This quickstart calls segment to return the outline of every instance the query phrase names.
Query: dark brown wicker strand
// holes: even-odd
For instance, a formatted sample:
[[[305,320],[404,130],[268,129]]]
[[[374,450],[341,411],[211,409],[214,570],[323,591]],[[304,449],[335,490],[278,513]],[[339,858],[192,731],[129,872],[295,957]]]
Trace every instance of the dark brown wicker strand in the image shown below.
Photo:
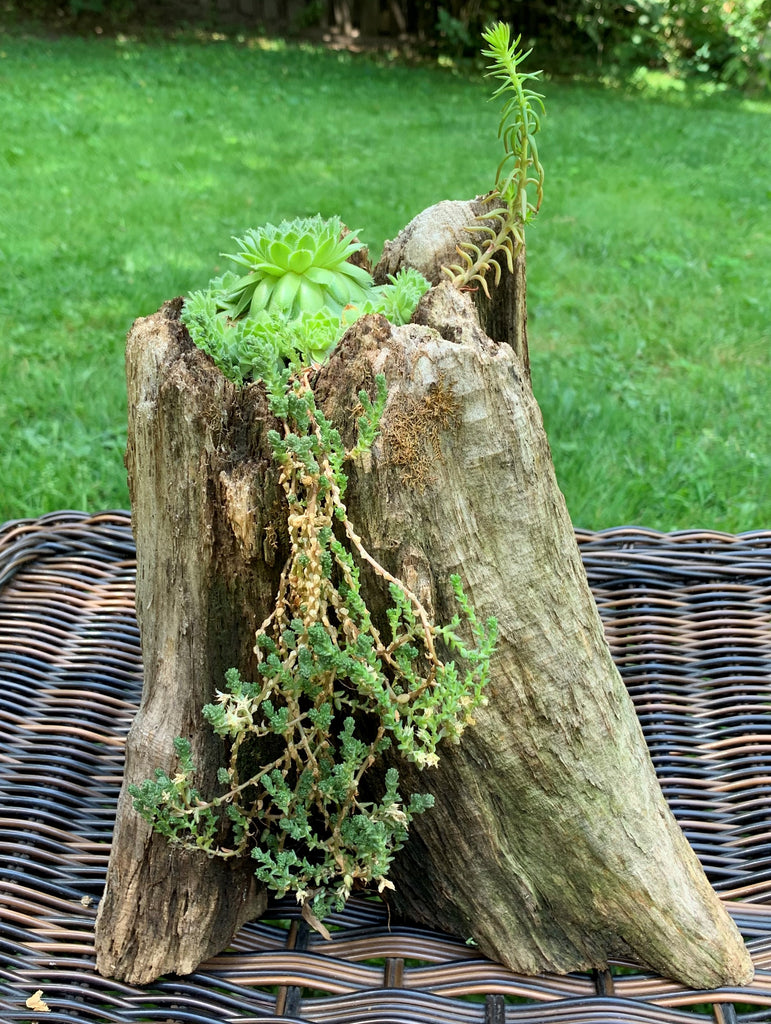
[[[712,1020],[722,1024],[771,1020],[771,531],[737,536],[695,530],[668,535],[635,528],[576,534],[611,648],[634,701],[665,793],[715,887],[726,900],[752,951],[758,975],[747,989],[697,993],[624,964],[600,975],[521,977],[480,957],[456,938],[389,923],[377,899],[357,899],[335,919],[332,943],[304,931],[292,900],[274,905],[265,920],[244,926],[229,950],[213,958],[188,978],[165,978],[141,990],[99,977],[93,968],[93,921],[103,886],[121,770],[123,740],[140,695],[142,670],[134,608],[134,549],[128,514],[64,512],[0,527],[0,1017],[1,1021],[249,1023],[266,1020],[360,1024],[644,1024]],[[36,1019],[24,1001],[39,988],[51,1011]]]

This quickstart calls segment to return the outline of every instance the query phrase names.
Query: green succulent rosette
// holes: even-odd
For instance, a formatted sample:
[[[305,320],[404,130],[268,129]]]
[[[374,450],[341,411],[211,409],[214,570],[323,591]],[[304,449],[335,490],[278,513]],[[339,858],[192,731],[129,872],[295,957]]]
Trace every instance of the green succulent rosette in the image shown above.
[[[395,325],[408,323],[421,296],[430,288],[429,282],[414,268],[403,268],[385,284],[376,287],[368,271],[347,261],[364,246],[351,232],[346,234],[339,217],[326,220],[318,215],[249,230],[237,243],[241,251],[230,258],[251,272],[240,277],[231,270],[210,282],[208,288],[193,292],[185,299],[181,317],[194,343],[209,355],[228,378],[239,384],[251,380],[280,378],[285,370],[324,363],[347,327],[366,313],[382,313]]]
[[[237,242],[241,251],[226,256],[248,272],[229,282],[229,290],[220,298],[221,308],[234,320],[245,314],[254,315],[264,310],[292,320],[303,312],[313,314],[324,308],[339,314],[349,304],[357,305],[366,301],[372,286],[372,276],[363,268],[349,262],[349,257],[364,247],[354,233],[343,234],[343,224],[337,216],[326,220],[317,215],[250,230]]]

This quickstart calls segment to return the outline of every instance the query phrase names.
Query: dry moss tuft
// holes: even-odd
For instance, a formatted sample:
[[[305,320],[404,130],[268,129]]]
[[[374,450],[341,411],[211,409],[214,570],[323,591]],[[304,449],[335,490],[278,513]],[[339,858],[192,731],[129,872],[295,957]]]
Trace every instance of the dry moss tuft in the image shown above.
[[[424,397],[400,396],[382,426],[382,436],[389,464],[400,468],[402,484],[422,492],[433,478],[432,468],[442,457],[440,441],[441,433],[454,426],[459,416],[459,405],[450,386],[446,384],[441,374]]]

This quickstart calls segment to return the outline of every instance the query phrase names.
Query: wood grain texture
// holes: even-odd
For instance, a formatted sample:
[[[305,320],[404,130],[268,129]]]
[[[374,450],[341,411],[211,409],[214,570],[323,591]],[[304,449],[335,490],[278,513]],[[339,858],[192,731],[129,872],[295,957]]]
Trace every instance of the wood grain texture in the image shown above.
[[[393,866],[395,911],[404,917],[475,939],[485,954],[523,973],[603,968],[611,956],[629,957],[697,989],[745,981],[753,974],[749,956],[663,799],[631,700],[613,663],[579,555],[566,506],[557,485],[540,413],[523,366],[510,346],[494,344],[480,328],[471,300],[447,284],[424,296],[414,324],[394,329],[380,317],[353,326],[316,389],[338,422],[352,406],[355,386],[376,372],[386,373],[390,397],[370,462],[350,473],[348,504],[368,551],[418,590],[441,622],[454,612],[449,576],[459,572],[479,617],[496,616],[501,632],[486,705],[458,746],[443,746],[440,767],[424,773],[400,762],[405,791],[431,791],[436,807],[413,821],[410,839]],[[410,479],[400,459],[405,422],[399,410],[431,408],[439,390],[450,388],[457,414],[431,447],[435,455],[421,480]]]
[[[254,667],[254,631],[272,603],[278,576],[275,553],[264,543],[265,529],[275,514],[279,496],[264,435],[268,425],[264,395],[257,387],[240,390],[227,382],[203,353],[194,348],[178,319],[180,304],[169,303],[157,315],[136,321],[128,338],[126,359],[130,416],[127,461],[137,553],[137,615],[141,633],[144,669],[143,699],[127,740],[126,765],[105,892],[96,925],[97,966],[100,973],[142,985],[166,972],[189,973],[206,957],[223,949],[243,922],[262,913],[267,902],[248,863],[236,865],[172,848],[135,813],[127,786],[151,778],[156,767],[175,773],[174,739],[177,735],[191,739],[202,793],[216,791],[216,768],[226,760],[222,743],[202,718],[201,710],[224,685],[224,673],[230,666]]]
[[[386,241],[381,258],[373,272],[376,283],[384,284],[404,266],[416,268],[433,286],[450,279],[443,268],[460,262],[458,249],[465,241],[480,242],[480,237],[468,228],[476,222],[496,226],[484,217],[496,204],[489,195],[466,201],[444,200],[421,212],[392,240]],[[493,286],[493,272],[489,272],[489,296],[477,285],[470,289],[482,328],[490,339],[513,348],[528,377],[530,373],[527,337],[526,282],[526,260],[523,248],[514,260],[510,273],[504,256],[499,257],[501,273],[499,285]]]

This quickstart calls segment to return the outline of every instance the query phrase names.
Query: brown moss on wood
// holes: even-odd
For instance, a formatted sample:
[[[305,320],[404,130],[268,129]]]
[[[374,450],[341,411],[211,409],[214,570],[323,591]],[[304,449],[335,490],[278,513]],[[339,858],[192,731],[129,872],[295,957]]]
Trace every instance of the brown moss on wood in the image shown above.
[[[384,448],[388,453],[389,464],[398,467],[402,483],[407,487],[423,492],[433,477],[433,465],[442,459],[441,434],[458,422],[459,405],[451,387],[441,374],[438,379],[422,397],[400,394],[392,404],[382,430]]]

